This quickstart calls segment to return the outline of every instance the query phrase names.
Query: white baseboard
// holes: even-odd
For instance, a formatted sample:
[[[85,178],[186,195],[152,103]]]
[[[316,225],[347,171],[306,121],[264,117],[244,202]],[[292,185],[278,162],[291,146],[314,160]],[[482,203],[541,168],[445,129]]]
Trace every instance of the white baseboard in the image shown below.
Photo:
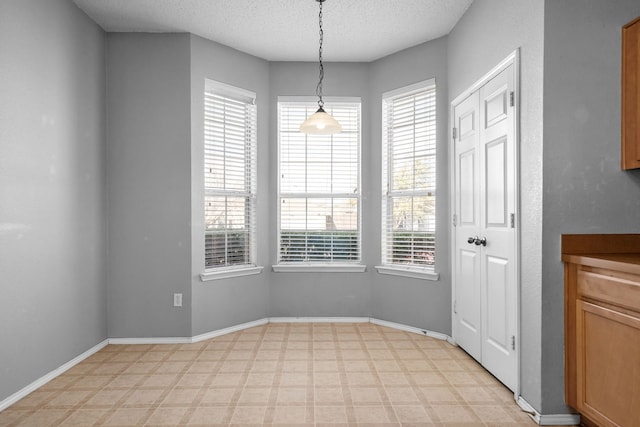
[[[381,320],[373,318],[370,318],[370,322],[374,324],[417,334],[449,342],[453,344],[452,339],[448,335],[419,328],[397,323]]]
[[[142,337],[138,338],[109,338],[107,343],[114,345],[131,345],[154,344],[188,344],[192,342],[192,339],[189,337]]]
[[[368,323],[371,319],[368,317],[273,317],[268,319],[270,323]]]
[[[580,415],[576,414],[541,414],[534,408],[523,398],[520,395],[516,400],[516,402],[524,412],[528,413],[532,420],[539,425],[553,425],[557,426],[564,425],[580,425]]]
[[[0,411],[2,411],[29,394],[65,372],[84,360],[96,353],[106,346],[109,342],[109,340],[104,340],[61,366],[53,370],[0,402]]]
[[[269,319],[267,318],[241,324],[218,330],[209,332],[195,336],[190,339],[192,343],[203,341],[209,339],[228,334],[236,332],[242,330],[254,327],[263,325],[269,323]]]

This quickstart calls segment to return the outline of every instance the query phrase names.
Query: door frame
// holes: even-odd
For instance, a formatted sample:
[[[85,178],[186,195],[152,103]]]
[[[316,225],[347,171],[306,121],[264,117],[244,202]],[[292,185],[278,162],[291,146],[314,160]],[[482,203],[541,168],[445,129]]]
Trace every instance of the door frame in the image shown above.
[[[513,391],[516,402],[520,396],[521,372],[521,331],[520,324],[521,290],[520,261],[521,255],[520,232],[520,153],[520,53],[519,48],[511,53],[488,72],[455,98],[450,104],[448,137],[449,141],[448,153],[449,157],[449,216],[452,228],[456,226],[454,216],[456,211],[455,198],[455,157],[453,132],[454,122],[454,107],[467,98],[508,67],[513,65],[514,81],[514,175],[514,186],[516,190],[515,199],[515,230],[514,234],[515,244],[514,265],[516,281],[516,323],[515,328],[517,332],[516,339],[516,383]],[[456,335],[454,305],[456,292],[456,279],[453,269],[456,261],[456,248],[455,233],[453,229],[449,236],[450,242],[452,274],[451,275],[451,319],[452,337],[454,344],[456,341]]]

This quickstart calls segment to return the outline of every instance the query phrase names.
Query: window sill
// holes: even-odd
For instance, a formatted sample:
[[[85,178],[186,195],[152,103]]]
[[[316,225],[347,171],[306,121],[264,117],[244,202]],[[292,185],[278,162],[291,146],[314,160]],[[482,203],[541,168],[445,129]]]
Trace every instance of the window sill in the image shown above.
[[[435,281],[439,280],[439,274],[422,268],[411,267],[391,266],[376,266],[377,273],[384,274],[393,275]]]
[[[361,273],[366,271],[366,265],[356,264],[302,264],[278,264],[272,266],[274,272],[279,273],[297,273],[301,272],[306,273],[313,273],[317,272],[322,273]]]
[[[251,275],[260,274],[263,269],[263,266],[244,266],[240,267],[235,267],[212,269],[206,271],[200,274],[201,281],[204,282],[208,281],[232,278],[246,276]]]

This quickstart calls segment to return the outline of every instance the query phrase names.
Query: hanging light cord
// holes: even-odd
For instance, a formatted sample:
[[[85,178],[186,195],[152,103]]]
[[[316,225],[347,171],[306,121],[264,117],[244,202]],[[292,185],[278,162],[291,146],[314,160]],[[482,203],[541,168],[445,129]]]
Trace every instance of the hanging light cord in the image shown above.
[[[324,105],[322,88],[324,76],[324,69],[322,60],[323,44],[323,23],[322,19],[323,17],[322,8],[324,0],[317,0],[319,3],[319,81],[316,89],[316,93],[319,99],[318,101],[318,105],[321,109]]]

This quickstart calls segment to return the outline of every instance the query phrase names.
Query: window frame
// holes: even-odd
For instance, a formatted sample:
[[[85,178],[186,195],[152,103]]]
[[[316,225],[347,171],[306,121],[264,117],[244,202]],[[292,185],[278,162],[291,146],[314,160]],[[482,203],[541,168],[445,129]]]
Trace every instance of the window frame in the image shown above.
[[[206,281],[259,274],[263,268],[257,265],[257,204],[258,199],[257,184],[258,175],[257,140],[257,116],[256,93],[248,90],[210,79],[205,79],[205,85],[203,95],[203,185],[203,232],[205,251],[203,259],[204,270],[200,275],[201,281]],[[245,112],[244,129],[245,134],[244,149],[248,154],[243,157],[245,185],[242,190],[222,188],[207,185],[207,174],[206,169],[207,147],[214,144],[207,144],[207,134],[214,131],[207,125],[207,110],[213,102],[209,100],[212,94],[235,103],[242,103],[249,107],[252,111]],[[227,258],[225,263],[220,265],[207,266],[207,223],[206,219],[207,201],[208,197],[224,197],[245,198],[247,205],[245,205],[245,224],[243,228],[239,228],[240,232],[248,234],[248,240],[245,244],[248,248],[247,261],[243,263],[229,263]],[[226,169],[224,173],[226,183],[229,173]],[[224,256],[228,257],[228,247],[226,247]],[[225,231],[225,245],[227,241],[227,231]],[[223,146],[227,149],[227,141]]]
[[[405,98],[423,91],[434,90],[433,106],[434,114],[434,138],[432,143],[433,147],[434,167],[437,167],[437,88],[435,78],[431,78],[420,82],[383,93],[381,104],[381,172],[382,193],[381,198],[381,249],[380,256],[381,264],[375,267],[378,273],[430,280],[439,280],[439,275],[436,271],[435,255],[437,251],[435,226],[437,217],[436,210],[437,205],[436,198],[437,193],[436,178],[436,169],[431,174],[434,183],[433,190],[412,188],[405,190],[391,191],[393,178],[391,150],[393,142],[388,140],[386,119],[387,111],[387,104],[399,99]],[[432,265],[412,263],[404,263],[394,262],[387,252],[393,247],[389,240],[393,238],[393,230],[389,230],[389,221],[392,214],[389,207],[398,197],[418,197],[427,195],[433,194],[435,204],[432,219],[434,226],[433,247],[434,261]]]
[[[362,112],[361,97],[323,97],[326,103],[325,108],[330,114],[333,106],[353,107],[357,108],[357,124],[358,128],[357,141],[357,192],[356,197],[358,206],[357,213],[357,259],[353,261],[283,261],[281,257],[282,213],[281,204],[282,198],[288,196],[301,197],[306,194],[312,195],[316,198],[339,198],[346,195],[341,193],[287,192],[282,192],[282,161],[281,157],[282,141],[282,107],[297,106],[308,108],[311,115],[317,108],[317,99],[309,96],[278,96],[277,101],[277,213],[276,263],[272,267],[274,272],[364,272],[367,268],[362,263],[362,139]],[[305,166],[309,160],[305,159]],[[325,137],[332,138],[330,134]],[[349,193],[351,197],[355,194]]]

